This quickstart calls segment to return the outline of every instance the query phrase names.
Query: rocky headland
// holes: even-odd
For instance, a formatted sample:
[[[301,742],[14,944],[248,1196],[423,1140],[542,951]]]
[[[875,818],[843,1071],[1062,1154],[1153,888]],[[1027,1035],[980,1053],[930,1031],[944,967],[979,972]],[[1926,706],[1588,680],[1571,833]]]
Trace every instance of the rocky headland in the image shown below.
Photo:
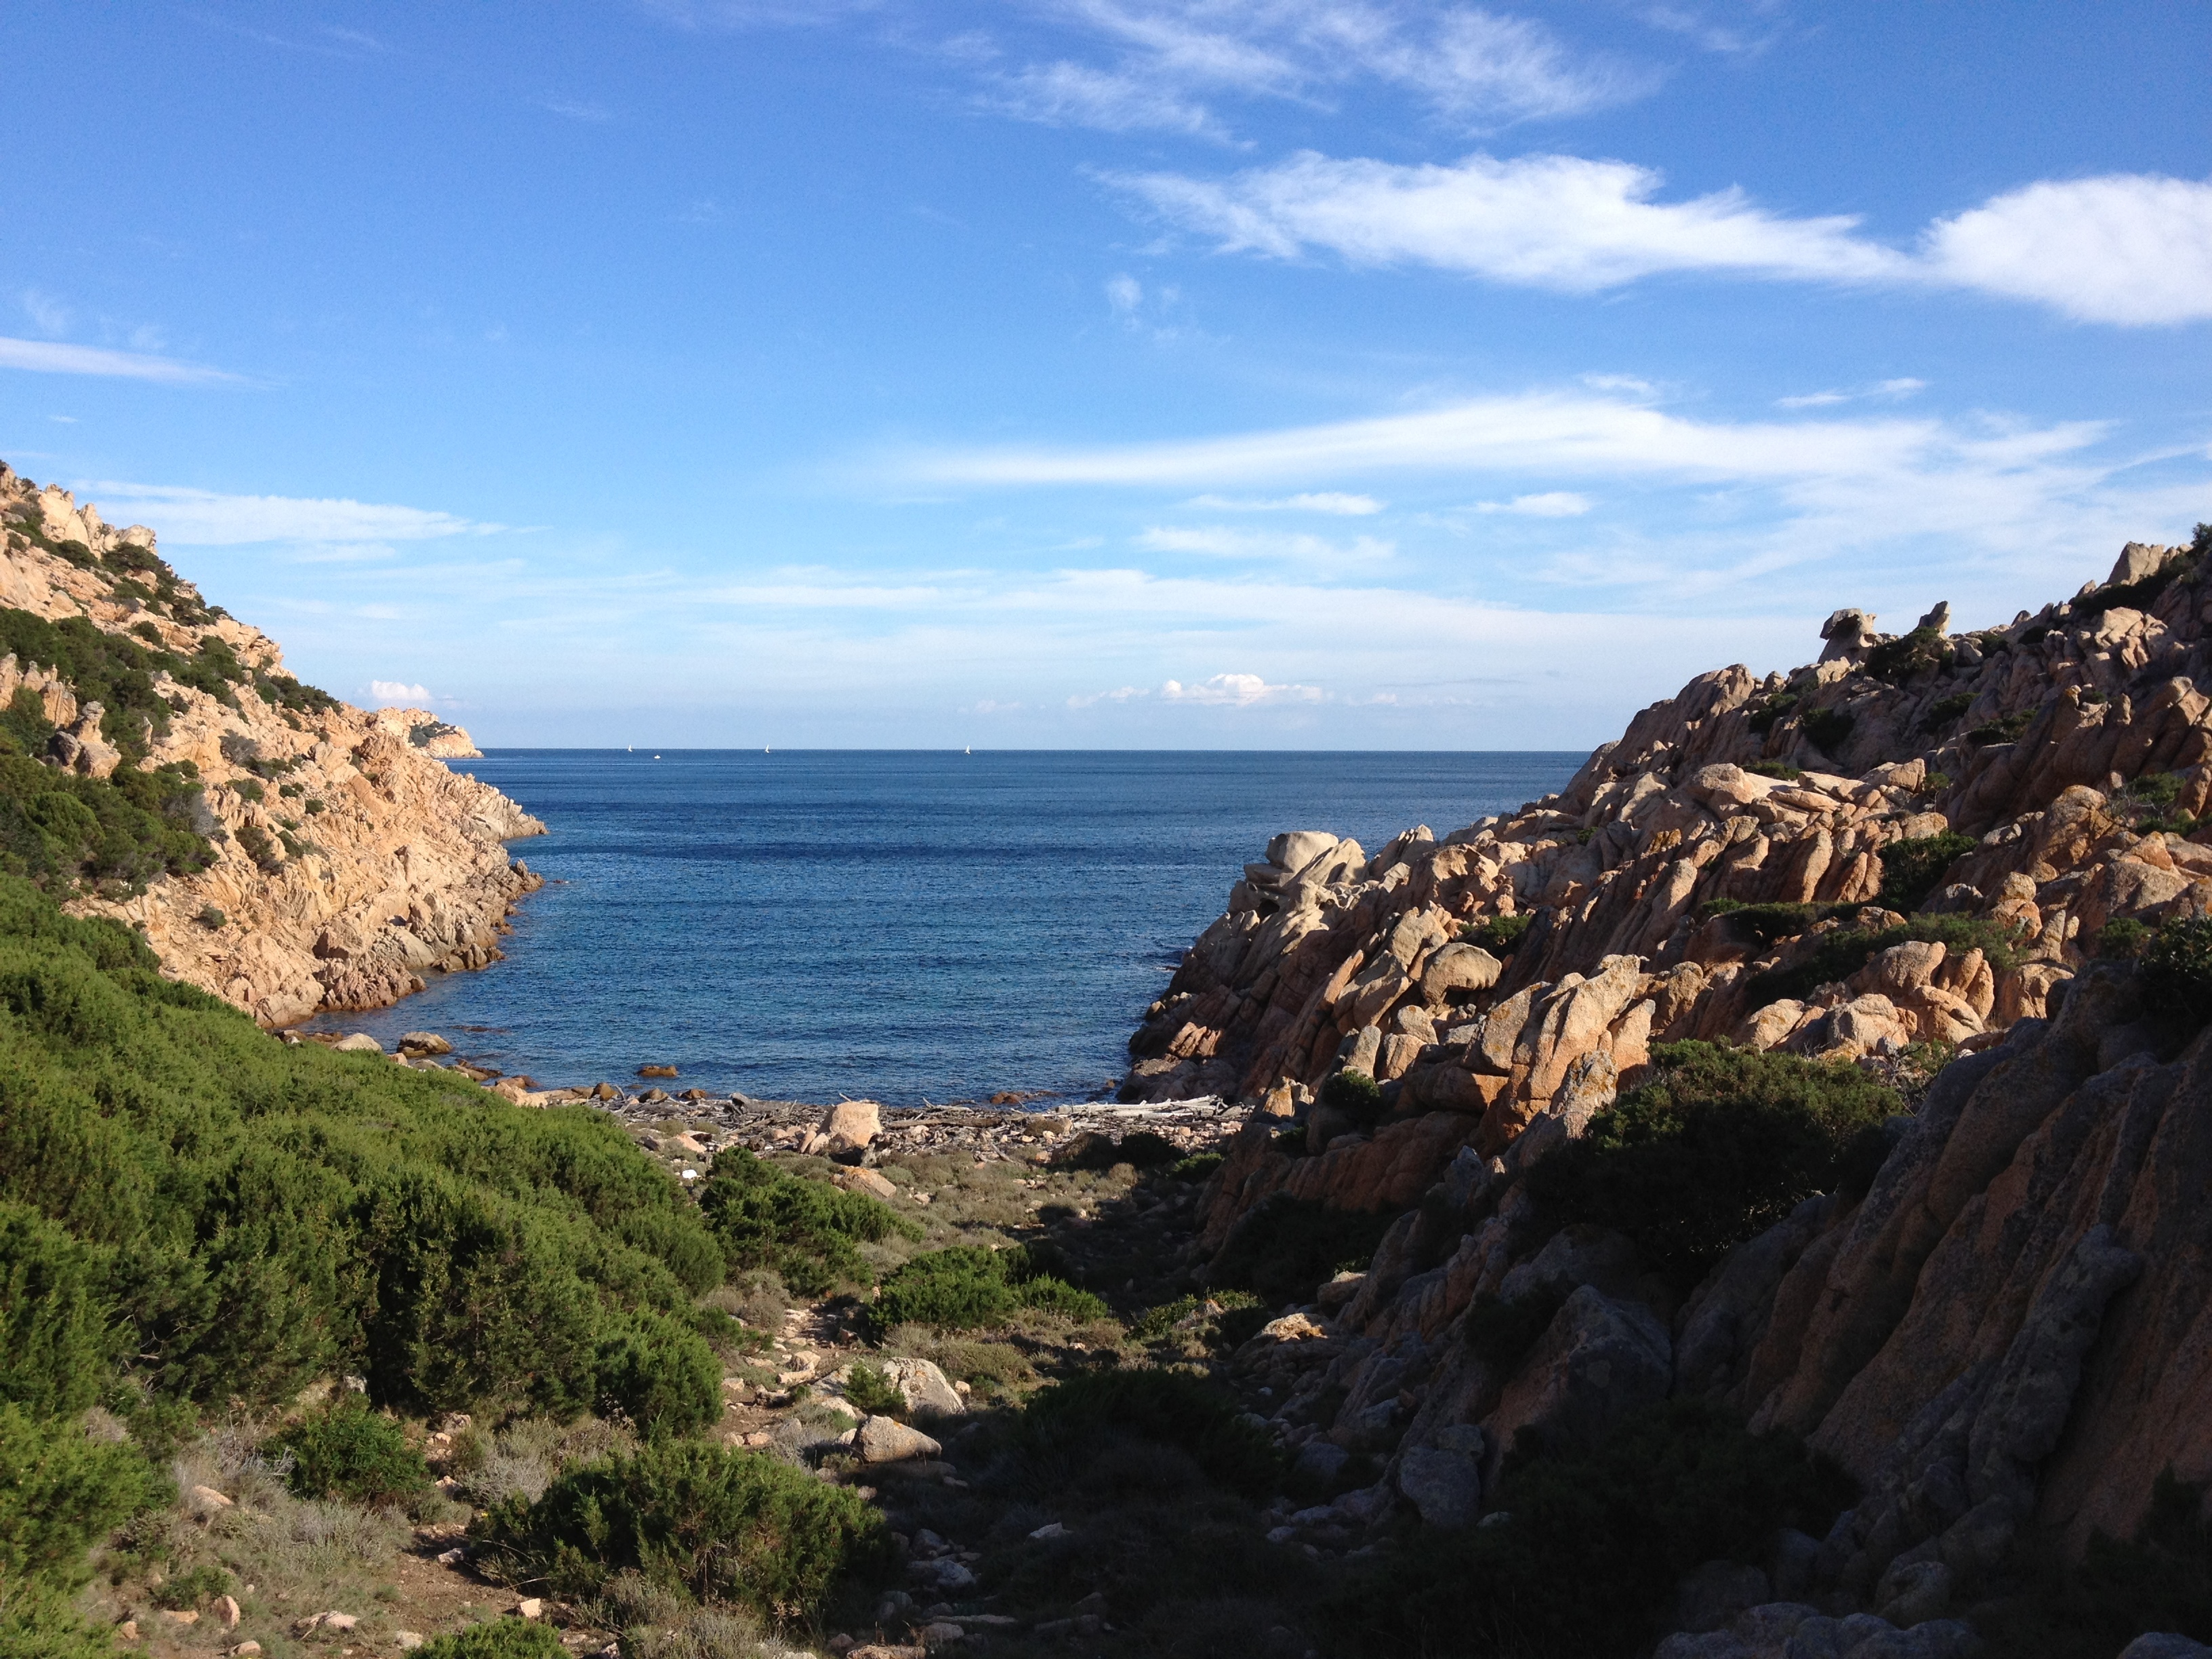
[[[276,642],[214,607],[160,557],[152,530],[106,525],[94,505],[0,467],[0,607],[14,650],[0,656],[0,706],[15,710],[17,745],[80,778],[113,781],[118,769],[160,781],[161,816],[189,842],[151,870],[89,869],[75,908],[124,921],[143,933],[170,975],[212,992],[274,1026],[326,1009],[380,1007],[422,988],[426,973],[480,967],[497,958],[505,915],[538,879],[504,850],[507,841],[542,833],[544,826],[498,792],[440,763],[477,753],[466,732],[421,709],[361,710],[300,683],[287,672]]]
[[[1640,714],[1557,795],[1444,836],[1413,828],[1373,854],[1323,831],[1286,832],[1249,866],[1133,1039],[1128,1101],[1214,1093],[1252,1103],[1201,1199],[1198,1272],[1285,1235],[1286,1218],[1369,1221],[1381,1243],[1310,1300],[1308,1329],[1255,1340],[1235,1363],[1272,1384],[1271,1425],[1314,1470],[1364,1469],[1312,1522],[1339,1537],[1376,1539],[1409,1510],[1444,1527],[1498,1516],[1499,1483],[1515,1445],[1594,1449],[1640,1411],[1705,1401],[1834,1459],[1860,1493],[1818,1536],[1786,1529],[1685,1586],[1664,1659],[1978,1651],[2023,1581],[2142,1531],[2172,1482],[2197,1499],[2212,1476],[2212,979],[2194,973],[2211,912],[2212,531],[2188,547],[2129,544],[2106,580],[1996,628],[1955,631],[1945,605],[1893,635],[1853,610],[1830,617],[1820,660],[1785,675],[1718,669]],[[1802,1193],[1701,1272],[1668,1276],[1650,1229],[1561,1222],[1545,1162],[1649,1103],[1697,1063],[1685,1042],[1845,1069],[1891,1091],[1891,1115],[1856,1178]],[[1685,1212],[1729,1177],[1687,1164],[1674,1177]],[[1520,1310],[1527,1340],[1500,1341],[1500,1310]]]

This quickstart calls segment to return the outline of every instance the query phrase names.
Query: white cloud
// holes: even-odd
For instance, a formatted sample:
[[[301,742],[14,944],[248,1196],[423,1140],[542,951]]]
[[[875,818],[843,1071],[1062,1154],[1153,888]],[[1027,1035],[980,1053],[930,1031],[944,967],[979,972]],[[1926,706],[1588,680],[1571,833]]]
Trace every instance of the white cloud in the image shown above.
[[[1132,316],[1141,304],[1143,297],[1142,285],[1136,279],[1126,274],[1119,274],[1109,279],[1104,285],[1109,307],[1118,317],[1127,318]]]
[[[1477,510],[1485,514],[1501,513],[1541,518],[1560,518],[1583,515],[1590,510],[1591,503],[1587,497],[1572,492],[1557,491],[1519,495],[1503,502],[1486,501],[1477,504]]]
[[[63,303],[36,289],[25,290],[21,297],[23,309],[41,333],[57,337],[67,331],[71,319],[71,313]]]
[[[1791,410],[1832,406],[1865,398],[1898,399],[1911,396],[1925,388],[1927,382],[1910,377],[1887,380],[1856,391],[1829,390],[1784,397],[1775,399],[1776,407]]]
[[[1299,684],[1270,684],[1259,674],[1233,672],[1216,674],[1206,680],[1186,685],[1170,678],[1163,684],[1159,695],[1163,701],[1245,708],[1268,702],[1320,702],[1323,694],[1319,687]]]
[[[1383,510],[1385,503],[1370,495],[1342,492],[1324,491],[1302,493],[1275,499],[1235,498],[1207,494],[1194,498],[1188,505],[1215,510],[1254,512],[1297,511],[1338,516],[1370,516]]]
[[[998,79],[996,92],[983,101],[1000,112],[1042,125],[1086,127],[1109,131],[1161,131],[1218,138],[1227,135],[1210,110],[1158,82],[1062,61],[1032,67]]]
[[[2036,182],[1931,226],[1924,240],[1926,261],[1936,274],[1959,285],[2043,303],[2077,319],[2125,325],[2172,324],[2212,318],[2212,182],[2140,175],[2112,175],[2078,180]]]
[[[2173,324],[2212,317],[2212,183],[2135,175],[2029,185],[1930,227],[1911,252],[1864,238],[1854,215],[1795,218],[1770,213],[1735,187],[1676,202],[1658,201],[1662,175],[1632,163],[1539,154],[1504,160],[1478,153],[1453,164],[1403,164],[1306,153],[1217,180],[1166,172],[1109,178],[1173,223],[1217,239],[1220,249],[1287,258],[1319,250],[1363,265],[1420,264],[1508,283],[1587,294],[1675,270],[1860,285],[1951,287],[2043,303],[2078,319],[2127,325]]]
[[[370,690],[380,705],[427,707],[433,700],[430,691],[421,684],[378,679],[370,682]]]
[[[348,499],[316,499],[222,494],[194,489],[121,483],[101,483],[86,486],[106,518],[114,522],[143,521],[153,527],[162,542],[173,545],[224,545],[288,541],[335,544],[416,540],[498,531],[501,526],[476,523],[448,514],[401,506],[371,504]]]
[[[1220,138],[1226,131],[1207,99],[1285,99],[1316,107],[1333,89],[1364,82],[1395,88],[1423,99],[1443,118],[1475,128],[1575,114],[1640,96],[1656,84],[1656,75],[1610,59],[1573,53],[1540,23],[1474,7],[1437,7],[1374,0],[1047,0],[1044,15],[1100,42],[1109,54],[1103,64],[1060,57],[998,76],[994,106],[1023,118],[1120,131],[1150,129]]]
[[[36,372],[131,379],[168,384],[236,382],[240,377],[219,370],[167,357],[46,341],[0,337],[0,368]]]
[[[1345,544],[1307,533],[1252,532],[1219,526],[1195,527],[1157,526],[1146,529],[1136,538],[1137,544],[1152,550],[1189,553],[1236,559],[1280,559],[1312,562],[1366,562],[1391,557],[1396,550],[1391,542],[1363,535]]]

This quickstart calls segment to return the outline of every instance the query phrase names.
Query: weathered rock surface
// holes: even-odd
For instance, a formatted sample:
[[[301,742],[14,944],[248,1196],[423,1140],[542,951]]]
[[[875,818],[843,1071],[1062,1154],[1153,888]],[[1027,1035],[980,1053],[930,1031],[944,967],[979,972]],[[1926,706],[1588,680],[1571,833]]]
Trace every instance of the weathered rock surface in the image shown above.
[[[1650,1401],[1700,1395],[1805,1437],[1860,1481],[1863,1495],[1823,1540],[1785,1533],[1771,1560],[1701,1568],[1664,1656],[1972,1652],[1962,1602],[2022,1545],[2079,1556],[2093,1532],[2130,1534],[2161,1472],[2212,1483],[2212,1045],[2147,1012],[2135,967],[2094,955],[2112,923],[2211,915],[2212,700],[2212,582],[2196,553],[2130,544],[2104,588],[2001,628],[1955,635],[1940,604],[1907,635],[1883,637],[1863,612],[1837,612],[1817,666],[1761,679],[1738,666],[1701,677],[1595,753],[1563,793],[1442,837],[1410,830],[1371,859],[1318,831],[1276,838],[1191,951],[1131,1048],[1261,1098],[1203,1192],[1200,1255],[1217,1255],[1286,1203],[1400,1212],[1369,1263],[1239,1349],[1231,1373],[1265,1386],[1285,1444],[1377,1456],[1382,1481],[1332,1506],[1333,1526],[1366,1526],[1410,1506],[1433,1525],[1467,1525],[1493,1499],[1501,1455],[1518,1437],[1584,1444]],[[1627,1239],[1594,1228],[1533,1233],[1520,1175],[1644,1076],[1656,1043],[1725,1040],[1921,1079],[1869,1191],[1810,1197],[1680,1299],[1644,1273]],[[1858,949],[1829,983],[1783,978],[1856,928],[1898,926],[1909,910],[1981,921],[1981,931]],[[1481,1298],[1558,1310],[1525,1355],[1486,1360],[1462,1316]],[[1340,1121],[1311,1103],[1334,1071],[1356,1065],[1383,1084],[1381,1121]],[[1932,1077],[1910,1072],[1917,1044],[1958,1054]]]
[[[434,758],[477,753],[466,733],[421,710],[368,711],[298,692],[274,641],[204,604],[190,583],[162,573],[164,599],[145,586],[156,540],[143,526],[118,530],[58,488],[39,488],[0,465],[0,603],[52,621],[82,617],[100,629],[191,659],[227,653],[246,676],[225,699],[159,672],[155,686],[172,710],[166,731],[151,734],[146,766],[189,760],[204,782],[196,827],[214,842],[218,857],[204,872],[157,879],[138,897],[82,900],[76,907],[141,927],[167,970],[276,1025],[318,1011],[384,1006],[421,988],[428,973],[481,967],[497,959],[504,916],[538,878],[507,856],[503,843],[544,830],[506,797]],[[58,729],[49,761],[94,776],[112,775],[121,752],[100,734],[106,711],[80,700],[53,669],[0,657],[0,702],[28,687]]]

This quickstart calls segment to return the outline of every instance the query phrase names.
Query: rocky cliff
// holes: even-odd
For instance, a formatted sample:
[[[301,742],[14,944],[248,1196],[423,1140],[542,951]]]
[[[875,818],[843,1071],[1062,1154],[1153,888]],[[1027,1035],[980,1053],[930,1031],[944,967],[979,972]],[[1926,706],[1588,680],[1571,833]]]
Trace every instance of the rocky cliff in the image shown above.
[[[303,685],[286,672],[276,642],[213,606],[159,557],[152,530],[114,527],[60,489],[37,486],[0,465],[0,623],[26,643],[0,659],[0,705],[15,712],[13,741],[78,777],[114,780],[119,768],[172,780],[171,809],[209,848],[146,881],[88,880],[74,907],[138,926],[173,975],[221,995],[270,1025],[298,1019],[319,1009],[381,1006],[421,988],[429,971],[479,967],[495,958],[505,915],[538,880],[502,844],[544,828],[498,792],[440,763],[436,757],[475,755],[466,733],[421,710],[362,711]],[[105,705],[76,682],[98,678]]]
[[[1927,1625],[1927,1652],[1971,1648],[1942,1618],[2021,1579],[2038,1549],[2078,1559],[2094,1531],[2126,1539],[2144,1517],[2160,1474],[2212,1483],[2212,1043],[2197,1010],[2147,1006],[2142,944],[2212,908],[2212,530],[2185,549],[2130,544],[2106,581],[2001,627],[1954,632],[1945,605],[1893,635],[1856,611],[1832,617],[1817,663],[1762,678],[1737,665],[1700,677],[1595,751],[1562,793],[1443,836],[1412,829],[1375,854],[1325,832],[1286,833],[1250,866],[1133,1040],[1129,1099],[1219,1093],[1260,1103],[1206,1190],[1201,1257],[1249,1251],[1288,1209],[1395,1218],[1366,1266],[1319,1288],[1302,1329],[1278,1321],[1237,1361],[1275,1386],[1277,1429],[1320,1469],[1371,1454],[1382,1480],[1337,1498],[1332,1522],[1377,1528],[1395,1512],[1460,1525],[1484,1513],[1516,1437],[1587,1444],[1639,1407],[1686,1396],[1725,1402],[1758,1429],[1790,1429],[1842,1464],[1862,1493],[1822,1539],[1789,1534],[1684,1619],[1667,1656],[1776,1654],[1815,1609]],[[1529,1176],[1691,1038],[1858,1068],[1900,1091],[1873,1176],[1810,1195],[1690,1285],[1668,1284],[1629,1237],[1601,1225],[1547,1226]],[[1516,1350],[1479,1311],[1528,1309],[1541,1334]],[[1381,1080],[1381,1100],[1323,1085],[1346,1071]]]

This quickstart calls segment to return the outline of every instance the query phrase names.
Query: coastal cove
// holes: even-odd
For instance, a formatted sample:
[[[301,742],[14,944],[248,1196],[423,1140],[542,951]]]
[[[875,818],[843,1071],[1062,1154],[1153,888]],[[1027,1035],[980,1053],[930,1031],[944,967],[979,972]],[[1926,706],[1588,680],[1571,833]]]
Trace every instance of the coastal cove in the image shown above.
[[[428,989],[385,1010],[321,1014],[299,1030],[366,1031],[390,1048],[404,1030],[438,1030],[472,1061],[551,1085],[628,1081],[641,1063],[676,1065],[684,1086],[791,1100],[862,1095],[906,1106],[1019,1091],[1053,1100],[1097,1097],[1127,1070],[1127,1038],[1240,869],[1284,828],[1321,827],[1375,848],[1417,822],[1443,834],[1562,787],[1582,753],[1025,752],[495,750],[454,766],[500,789],[546,823],[549,833],[516,848],[547,881],[513,916],[505,960],[481,971],[430,975]]]

